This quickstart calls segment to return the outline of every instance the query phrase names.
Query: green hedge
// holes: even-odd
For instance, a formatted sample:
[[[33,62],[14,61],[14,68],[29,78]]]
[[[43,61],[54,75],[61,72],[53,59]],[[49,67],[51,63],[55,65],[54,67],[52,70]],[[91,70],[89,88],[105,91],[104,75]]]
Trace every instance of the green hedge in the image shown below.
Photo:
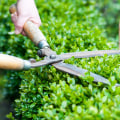
[[[113,38],[115,41],[115,39],[118,40],[118,29],[120,18],[120,14],[119,16],[120,10],[120,0],[105,0],[101,2],[101,0],[97,0],[98,4],[97,3],[97,8],[99,8],[99,10],[103,13],[103,17],[104,17],[106,22],[106,26],[105,26],[107,35],[110,39],[110,37]]]
[[[84,68],[95,73],[97,73],[109,79],[111,83],[111,86],[106,86],[100,83],[93,83],[93,78],[89,76],[89,72],[87,72],[85,77],[81,79],[56,70],[53,66],[45,66],[29,70],[30,71],[22,71],[18,72],[14,71],[8,72],[8,82],[6,86],[8,93],[5,95],[14,100],[15,98],[15,118],[24,120],[29,119],[40,120],[51,119],[60,120],[65,119],[65,120],[88,119],[120,119],[120,98],[119,91],[120,93],[120,88],[115,88],[114,85],[116,82],[120,83],[119,64],[120,56],[105,56],[103,57],[88,58],[80,59],[76,59],[72,58],[68,60],[65,60],[65,62]],[[106,40],[107,40],[104,36],[104,28],[105,20],[101,17],[101,13],[96,9],[96,4],[95,0],[88,1],[86,0],[79,1],[81,0],[53,0],[49,1],[45,0],[35,0],[41,17],[42,23],[41,29],[46,37],[51,47],[51,49],[55,50],[58,54],[63,53],[79,51],[111,49],[113,48],[114,43],[111,42],[107,43]],[[0,13],[0,20],[2,20],[0,31],[0,39],[2,44],[0,49],[8,54],[23,58],[28,59],[32,57],[39,61],[40,59],[37,55],[38,48],[34,46],[32,42],[28,39],[20,35],[16,35],[10,32],[14,30],[14,27],[10,20],[10,16],[8,12],[9,5],[16,1],[11,0],[8,5],[8,0],[3,0],[5,1],[1,1],[0,7],[2,11]],[[11,113],[7,116],[11,119],[15,119],[14,118]]]

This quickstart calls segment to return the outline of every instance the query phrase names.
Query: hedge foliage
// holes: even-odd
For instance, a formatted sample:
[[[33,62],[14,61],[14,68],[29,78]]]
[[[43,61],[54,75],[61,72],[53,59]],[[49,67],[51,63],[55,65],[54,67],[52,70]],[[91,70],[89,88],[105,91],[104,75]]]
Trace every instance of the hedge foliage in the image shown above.
[[[111,83],[110,87],[102,84],[103,83],[93,83],[93,78],[89,75],[89,71],[84,78],[78,78],[59,71],[52,66],[45,66],[29,70],[30,71],[22,71],[18,72],[14,71],[8,72],[8,82],[6,86],[8,91],[6,95],[13,100],[15,99],[15,119],[10,112],[8,116],[10,120],[19,119],[24,120],[28,119],[39,120],[53,119],[58,120],[69,120],[86,119],[84,120],[93,119],[120,119],[120,88],[115,88],[114,86],[116,82],[120,83],[120,69],[119,64],[120,58],[118,55],[110,56],[105,55],[104,57],[87,58],[81,59],[76,59],[72,58],[68,60],[65,60],[65,62],[84,68],[92,72],[97,73],[109,79]],[[51,1],[43,0],[36,0],[36,4],[38,8],[41,17],[42,23],[41,29],[46,37],[51,47],[51,49],[55,50],[58,54],[63,53],[80,51],[95,50],[112,49],[115,44],[112,42],[108,42],[104,34],[105,28],[104,30],[105,21],[101,15],[101,14],[96,8],[96,4],[95,0],[81,0],[49,0]],[[8,54],[23,58],[28,59],[32,57],[39,61],[40,59],[37,55],[38,48],[28,39],[20,35],[16,35],[10,31],[14,31],[14,27],[10,20],[10,16],[8,10],[10,5],[16,1],[14,0],[9,1],[8,0],[1,1],[0,8],[1,9],[0,16],[0,22],[1,20],[0,29],[0,50]]]
[[[106,26],[105,27],[109,38],[110,37],[114,37],[112,38],[118,39],[118,29],[120,18],[119,14],[120,12],[120,0],[105,0],[101,2],[101,0],[96,0],[98,1],[97,8],[99,8],[102,13],[103,13],[103,17],[104,17],[106,22]]]

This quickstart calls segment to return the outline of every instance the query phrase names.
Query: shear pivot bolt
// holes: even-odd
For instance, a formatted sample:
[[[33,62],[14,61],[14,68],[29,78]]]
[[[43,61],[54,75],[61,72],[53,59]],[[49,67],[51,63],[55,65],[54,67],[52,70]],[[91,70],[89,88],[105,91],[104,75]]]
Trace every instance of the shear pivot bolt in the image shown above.
[[[50,55],[50,59],[55,59],[56,57],[56,55]]]

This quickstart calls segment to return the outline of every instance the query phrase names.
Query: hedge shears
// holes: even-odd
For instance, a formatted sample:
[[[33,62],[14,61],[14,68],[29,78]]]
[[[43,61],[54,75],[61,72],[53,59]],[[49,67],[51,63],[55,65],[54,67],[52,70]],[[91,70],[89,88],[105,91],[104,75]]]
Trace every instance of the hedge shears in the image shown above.
[[[99,56],[104,56],[104,54],[110,55],[119,54],[120,54],[120,50],[105,50],[91,51],[79,52],[67,53],[63,53],[59,55],[57,55],[55,51],[51,50],[49,44],[48,44],[46,39],[42,32],[40,31],[38,27],[34,25],[35,24],[30,21],[27,21],[24,25],[24,30],[27,36],[31,39],[34,44],[40,48],[40,50],[38,50],[38,54],[40,57],[44,57],[44,59],[40,61],[36,62],[37,61],[32,62],[28,60],[24,60],[19,58],[8,55],[6,55],[0,54],[0,67],[1,69],[18,70],[28,70],[28,69],[42,66],[47,65],[51,65],[55,67],[55,68],[59,70],[67,73],[78,77],[83,76],[85,76],[85,74],[88,70],[80,68],[70,64],[64,63],[64,60],[68,59],[72,57],[79,58],[85,58]],[[91,75],[94,79],[94,82],[100,82],[106,84],[110,84],[109,80],[97,74],[90,72],[90,77]],[[15,4],[10,7],[10,13],[12,14],[17,11],[16,6]],[[115,84],[115,86],[120,86],[120,84]]]

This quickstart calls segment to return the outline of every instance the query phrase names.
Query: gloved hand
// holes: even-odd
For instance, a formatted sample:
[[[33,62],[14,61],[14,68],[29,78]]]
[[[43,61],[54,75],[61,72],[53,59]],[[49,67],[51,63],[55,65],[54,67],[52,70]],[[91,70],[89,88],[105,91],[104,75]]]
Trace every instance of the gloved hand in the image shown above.
[[[37,10],[34,0],[18,0],[17,3],[17,13],[12,14],[11,17],[13,22],[15,26],[15,33],[18,34],[22,33],[24,36],[25,34],[23,30],[23,27],[24,25],[27,20],[31,21],[36,25],[39,27],[41,24],[41,22],[38,11]]]

